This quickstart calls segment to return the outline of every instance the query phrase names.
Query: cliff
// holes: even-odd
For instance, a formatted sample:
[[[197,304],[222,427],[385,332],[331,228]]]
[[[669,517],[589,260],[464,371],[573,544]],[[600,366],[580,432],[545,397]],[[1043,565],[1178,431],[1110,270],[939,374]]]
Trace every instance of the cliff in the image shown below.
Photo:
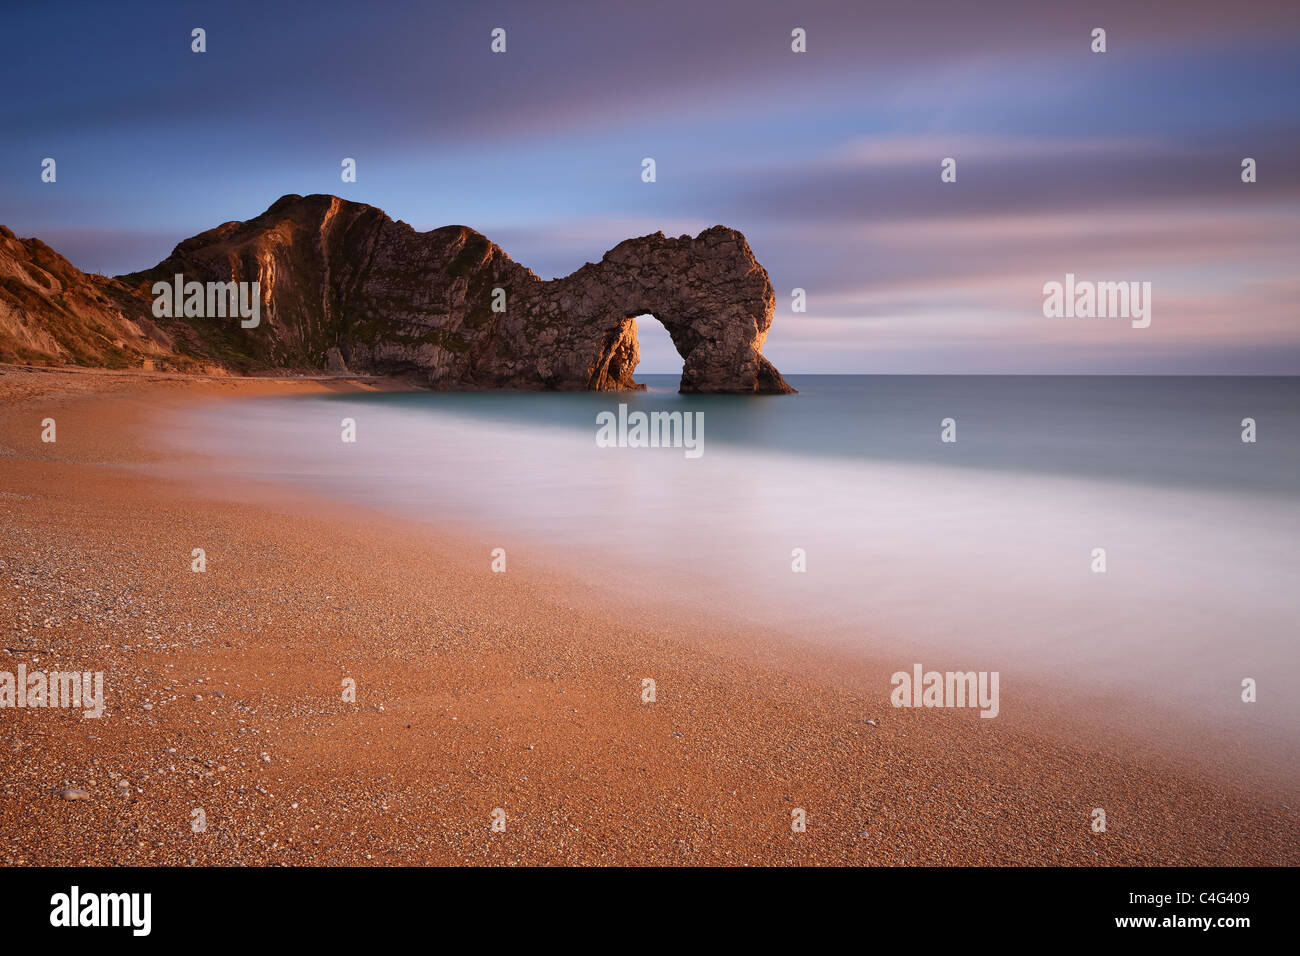
[[[209,363],[236,371],[270,368],[332,369],[381,374],[415,374],[436,389],[631,389],[638,355],[635,315],[650,312],[667,328],[683,360],[682,391],[744,393],[793,391],[760,352],[773,318],[774,298],[770,280],[741,233],[718,225],[694,237],[667,238],[660,233],[622,242],[603,257],[562,278],[545,282],[477,231],[453,225],[422,233],[370,206],[323,195],[287,196],[248,222],[230,222],[186,240],[155,268],[113,279],[83,275],[37,240],[0,239],[0,356],[107,364],[105,348],[89,349],[86,343],[112,338],[115,361],[174,353],[178,362]],[[261,311],[257,328],[242,328],[238,318],[155,318],[151,286],[178,274],[188,282],[260,282]]]
[[[200,368],[208,351],[187,341],[185,328],[166,328],[153,320],[149,305],[133,289],[115,279],[82,273],[38,239],[19,239],[8,229],[0,225],[0,361],[45,364],[72,364],[96,367],[137,367],[146,361],[156,361],[189,370]]]

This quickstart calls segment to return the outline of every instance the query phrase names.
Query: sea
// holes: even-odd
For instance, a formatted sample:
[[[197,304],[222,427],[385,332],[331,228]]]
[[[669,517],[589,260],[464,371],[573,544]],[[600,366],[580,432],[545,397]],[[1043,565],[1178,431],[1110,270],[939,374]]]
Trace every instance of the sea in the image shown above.
[[[1300,724],[1300,378],[1239,377],[790,375],[795,396],[679,395],[676,375],[646,375],[644,393],[355,393],[245,399],[186,410],[167,424],[169,442],[221,457],[230,479],[270,480],[467,534],[482,547],[465,558],[488,569],[493,548],[682,616],[720,615],[802,641],[861,648],[910,670],[914,663],[1003,673],[1003,710],[1014,705],[1014,677],[1057,684],[1072,695],[1156,705],[1192,719],[1261,725],[1292,736]],[[679,447],[601,447],[600,416],[619,415],[637,412],[702,413],[698,457]],[[344,441],[344,419],[352,420],[355,441]]]

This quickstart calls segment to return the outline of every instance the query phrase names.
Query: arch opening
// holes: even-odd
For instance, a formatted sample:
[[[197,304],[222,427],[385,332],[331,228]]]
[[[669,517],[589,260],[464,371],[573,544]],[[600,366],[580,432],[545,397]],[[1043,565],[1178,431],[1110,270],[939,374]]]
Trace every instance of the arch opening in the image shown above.
[[[662,387],[668,385],[667,376],[673,379],[672,385],[675,389],[680,383],[685,363],[666,327],[652,313],[644,312],[635,316],[638,343],[639,361],[635,369],[637,383],[641,386]]]

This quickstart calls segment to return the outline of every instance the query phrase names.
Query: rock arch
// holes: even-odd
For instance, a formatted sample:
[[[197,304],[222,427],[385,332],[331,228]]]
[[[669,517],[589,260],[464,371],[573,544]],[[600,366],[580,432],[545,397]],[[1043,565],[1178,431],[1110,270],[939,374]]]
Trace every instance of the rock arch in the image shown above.
[[[238,343],[256,365],[324,367],[333,349],[353,372],[418,373],[431,387],[447,389],[501,388],[579,390],[636,388],[632,374],[639,360],[635,316],[650,312],[664,324],[683,360],[682,392],[785,393],[794,391],[760,352],[773,320],[775,298],[769,277],[739,231],[716,225],[693,237],[668,238],[659,233],[625,241],[568,276],[547,281],[516,262],[484,236],[464,226],[448,226],[421,233],[373,207],[326,195],[289,195],[252,221],[227,223],[185,241],[154,269],[122,278],[144,293],[155,278],[183,273],[188,281],[259,281],[263,300],[261,326],[237,337],[224,330],[224,349]],[[493,307],[504,289],[504,311]]]
[[[682,392],[781,393],[794,391],[760,352],[773,318],[775,297],[767,272],[757,263],[742,233],[717,225],[695,237],[668,238],[659,233],[622,242],[604,256],[600,263],[588,264],[569,276],[543,283],[525,306],[543,315],[564,314],[577,336],[586,341],[577,348],[592,355],[585,388],[636,388],[632,375],[639,358],[636,316],[650,312],[663,324],[683,361]]]

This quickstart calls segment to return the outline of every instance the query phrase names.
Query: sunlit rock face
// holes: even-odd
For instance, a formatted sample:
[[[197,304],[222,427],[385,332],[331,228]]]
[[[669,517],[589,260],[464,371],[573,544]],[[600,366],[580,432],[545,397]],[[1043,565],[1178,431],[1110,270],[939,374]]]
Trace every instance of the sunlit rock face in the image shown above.
[[[760,352],[772,321],[775,300],[770,280],[741,233],[717,225],[695,237],[667,238],[658,233],[620,243],[600,260],[560,279],[545,282],[482,235],[461,225],[420,233],[375,208],[324,195],[283,197],[253,221],[228,223],[183,242],[158,267],[131,277],[141,285],[182,272],[187,281],[260,281],[263,303],[260,327],[237,332],[248,339],[243,350],[265,365],[324,367],[332,347],[352,372],[417,373],[433,387],[583,390],[636,388],[632,375],[639,359],[635,316],[650,312],[664,324],[683,359],[682,391],[744,393],[793,391]]]
[[[147,304],[133,290],[111,278],[82,272],[37,238],[20,239],[10,230],[0,225],[0,362],[83,365],[115,368],[140,367],[158,360],[196,371],[203,363],[177,354],[174,338],[152,318]]]
[[[92,364],[137,364],[246,371],[271,368],[412,375],[440,389],[612,390],[638,388],[632,377],[639,360],[636,315],[651,313],[665,326],[683,360],[682,392],[781,393],[793,391],[760,352],[773,319],[775,299],[770,280],[741,233],[721,226],[675,239],[658,233],[622,242],[603,257],[562,278],[545,282],[477,231],[453,225],[422,233],[370,206],[326,195],[288,195],[250,221],[226,223],[180,243],[168,258],[151,269],[111,279],[83,274],[43,244],[0,231],[0,349],[16,358]],[[185,283],[257,283],[260,315],[254,328],[228,317],[156,312],[154,284],[172,284],[179,274]]]

